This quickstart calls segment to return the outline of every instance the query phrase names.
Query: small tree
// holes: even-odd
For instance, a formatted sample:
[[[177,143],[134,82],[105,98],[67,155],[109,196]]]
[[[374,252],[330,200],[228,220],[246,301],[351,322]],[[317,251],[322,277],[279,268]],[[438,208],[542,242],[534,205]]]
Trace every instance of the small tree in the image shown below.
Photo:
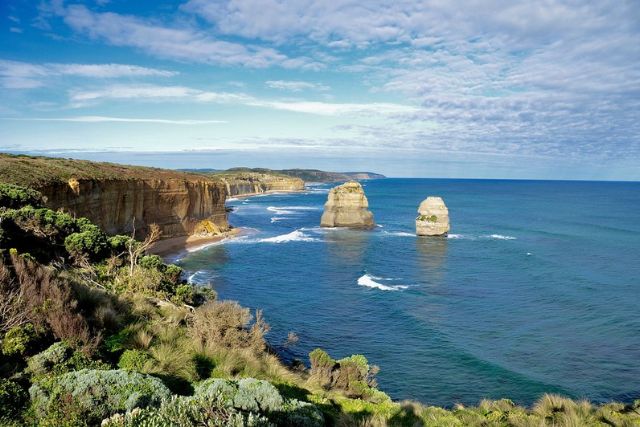
[[[129,257],[130,267],[130,275],[133,277],[134,269],[137,265],[140,258],[154,243],[158,241],[162,233],[159,226],[155,223],[150,225],[149,232],[143,241],[141,242],[135,240],[135,235],[136,231],[135,226],[135,216],[132,221],[133,229],[131,239],[126,244]]]

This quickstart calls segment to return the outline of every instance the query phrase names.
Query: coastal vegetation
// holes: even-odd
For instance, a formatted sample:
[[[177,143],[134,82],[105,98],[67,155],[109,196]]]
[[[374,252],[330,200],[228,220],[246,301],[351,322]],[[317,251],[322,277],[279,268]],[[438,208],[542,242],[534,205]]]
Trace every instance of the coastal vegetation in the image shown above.
[[[273,351],[266,338],[269,327],[261,312],[253,312],[232,301],[219,300],[212,288],[197,286],[184,281],[181,268],[147,252],[161,234],[153,224],[142,242],[133,235],[109,235],[89,220],[49,209],[38,192],[12,183],[0,185],[0,425],[69,426],[189,426],[193,425],[376,426],[392,425],[415,426],[640,426],[640,400],[630,404],[608,403],[599,405],[546,394],[531,408],[523,408],[508,400],[483,401],[473,408],[457,405],[446,409],[413,402],[394,402],[376,386],[377,367],[371,365],[363,354],[336,359],[319,348],[309,354],[309,369],[299,362],[287,367]]]

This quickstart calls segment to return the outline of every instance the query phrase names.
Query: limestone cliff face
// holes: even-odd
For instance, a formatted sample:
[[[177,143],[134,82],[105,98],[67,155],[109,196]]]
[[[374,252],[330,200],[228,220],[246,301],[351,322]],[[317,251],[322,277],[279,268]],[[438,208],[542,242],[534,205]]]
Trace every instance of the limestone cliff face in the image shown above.
[[[321,218],[321,227],[328,227],[371,228],[375,226],[373,215],[368,209],[368,201],[361,185],[358,182],[350,181],[342,185],[335,187],[329,192],[328,199],[324,207],[324,212]]]
[[[416,219],[416,234],[420,236],[446,236],[450,229],[449,215],[448,210],[442,198],[431,196],[422,201],[418,209],[419,216]]]
[[[148,178],[77,179],[72,177],[68,182],[51,182],[37,188],[47,199],[47,205],[53,209],[61,209],[79,217],[86,217],[102,227],[106,232],[111,234],[131,232],[133,217],[138,237],[144,236],[149,225],[155,223],[160,226],[163,238],[189,235],[206,231],[210,233],[226,231],[229,227],[225,207],[226,188],[222,183],[207,179],[172,177],[163,177],[155,180],[152,176]]]
[[[230,197],[265,193],[273,191],[299,191],[304,190],[304,180],[297,178],[278,175],[259,173],[241,173],[239,174],[234,174],[222,177],[222,181],[226,187],[227,193]]]

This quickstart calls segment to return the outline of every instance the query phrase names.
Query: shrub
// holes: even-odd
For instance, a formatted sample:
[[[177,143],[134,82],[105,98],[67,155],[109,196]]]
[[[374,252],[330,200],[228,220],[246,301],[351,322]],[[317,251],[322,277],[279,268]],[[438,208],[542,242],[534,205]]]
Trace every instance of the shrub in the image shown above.
[[[64,244],[66,250],[72,257],[77,258],[84,255],[94,260],[100,259],[104,257],[108,248],[108,243],[105,234],[96,226],[92,224],[84,227],[84,231],[68,235],[65,239]]]
[[[191,305],[193,304],[196,293],[193,285],[187,284],[182,284],[177,287],[175,291],[175,295],[172,300],[177,304],[187,304]]]
[[[165,402],[157,409],[150,409],[134,410],[123,415],[119,414],[113,416],[103,422],[102,427],[158,427],[169,426],[176,427],[209,426],[247,427],[272,426],[267,418],[258,414],[250,413],[243,413],[224,406],[216,399],[211,400],[195,397],[175,397]]]
[[[35,355],[28,360],[27,371],[36,379],[49,375],[60,375],[71,371],[85,369],[108,369],[108,365],[102,362],[92,360],[81,352],[75,351],[63,342],[57,342],[42,352]]]
[[[113,253],[117,254],[122,253],[127,251],[128,246],[133,239],[129,236],[125,235],[115,235],[108,238],[108,243],[110,248]]]
[[[311,366],[311,376],[315,378],[320,384],[322,386],[326,387],[331,385],[332,381],[333,371],[336,366],[336,361],[332,358],[324,350],[317,348],[309,354]]]
[[[259,352],[265,349],[264,335],[268,330],[268,326],[263,320],[260,312],[256,312],[256,321],[251,325],[252,318],[249,309],[241,307],[237,302],[229,301],[211,301],[196,309],[190,320],[189,331],[190,336],[202,346],[217,346],[229,348],[249,348]]]
[[[28,393],[17,382],[2,378],[0,378],[0,424],[4,424],[5,421],[9,421],[18,417],[19,417],[28,399]]]
[[[36,207],[40,206],[43,202],[42,198],[42,194],[35,190],[15,185],[0,183],[0,207],[10,208],[13,209],[20,208],[26,205],[30,205]]]
[[[31,323],[25,325],[11,328],[5,335],[2,341],[2,353],[8,356],[22,356],[34,349],[37,344],[38,339],[38,335],[34,327]]]
[[[170,283],[174,284],[179,282],[183,272],[182,268],[173,264],[168,264],[170,265],[166,265],[166,267],[164,271],[164,279]]]
[[[124,370],[130,371],[134,371],[143,372],[148,364],[153,361],[153,358],[147,353],[143,351],[135,349],[130,349],[125,351],[124,351],[120,358],[118,363],[118,367]]]
[[[113,370],[103,371],[86,369],[65,374],[36,383],[29,390],[33,410],[36,418],[64,424],[67,419],[67,414],[58,410],[59,402],[68,402],[72,403],[76,413],[80,414],[88,424],[99,424],[101,420],[121,411],[129,411],[135,408],[158,407],[162,401],[170,398],[171,394],[159,379],[138,373],[119,370]]]
[[[144,268],[151,269],[162,270],[162,267],[164,267],[164,264],[160,256],[156,255],[147,255],[142,257],[139,261],[139,265]]]

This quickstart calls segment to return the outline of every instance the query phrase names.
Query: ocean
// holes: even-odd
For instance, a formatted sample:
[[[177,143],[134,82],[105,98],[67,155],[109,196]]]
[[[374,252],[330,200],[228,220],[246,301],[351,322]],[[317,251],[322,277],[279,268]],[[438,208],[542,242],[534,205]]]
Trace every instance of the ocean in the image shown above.
[[[246,228],[243,235],[185,255],[180,261],[193,282],[214,287],[221,299],[237,300],[244,306],[261,309],[271,328],[267,338],[286,360],[300,359],[308,363],[308,352],[319,346],[336,358],[358,353],[380,368],[378,386],[395,399],[412,399],[433,405],[474,404],[483,398],[507,398],[528,406],[546,391],[595,401],[628,400],[640,397],[640,183],[425,179],[382,179],[362,182],[378,227],[371,231],[319,228],[319,221],[330,184],[312,185],[304,193],[274,194],[229,201],[231,224]],[[442,196],[449,209],[452,229],[448,238],[415,237],[414,222],[420,201],[430,195]],[[298,335],[298,343],[286,343],[289,331]]]

